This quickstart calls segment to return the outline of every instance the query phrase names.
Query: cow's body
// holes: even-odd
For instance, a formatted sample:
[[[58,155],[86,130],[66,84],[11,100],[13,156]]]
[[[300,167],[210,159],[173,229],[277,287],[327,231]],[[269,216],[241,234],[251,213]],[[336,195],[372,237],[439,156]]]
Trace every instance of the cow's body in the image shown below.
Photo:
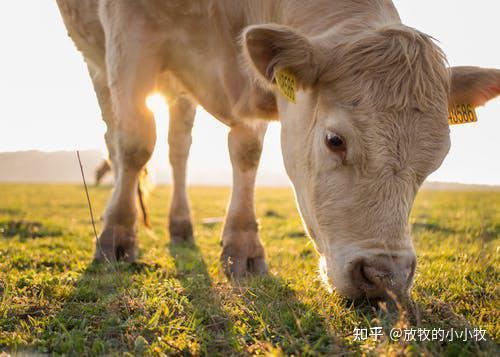
[[[264,120],[281,119],[285,165],[295,187],[303,218],[322,256],[327,259],[342,250],[326,236],[336,229],[342,243],[356,232],[361,242],[344,255],[343,268],[324,265],[324,269],[343,295],[356,296],[363,292],[378,296],[381,286],[387,288],[384,273],[403,290],[408,288],[414,269],[414,255],[409,236],[404,232],[411,203],[422,178],[438,166],[448,149],[448,131],[446,121],[448,78],[440,52],[425,35],[402,26],[391,0],[320,0],[316,1],[276,0],[209,1],[205,0],[57,0],[70,35],[85,57],[108,129],[106,139],[116,178],[116,186],[106,214],[105,224],[96,246],[96,259],[135,258],[135,196],[138,174],[151,155],[155,141],[154,121],[143,103],[148,93],[159,90],[167,97],[170,108],[169,145],[174,178],[174,192],[170,215],[170,235],[174,242],[192,240],[192,228],[185,181],[186,162],[191,141],[190,133],[197,103],[230,127],[229,145],[234,181],[232,196],[224,229],[222,261],[228,273],[237,276],[250,272],[266,272],[264,251],[258,237],[253,198],[255,176],[267,124]],[[397,145],[373,134],[365,149],[381,142],[385,149],[379,156],[361,155],[392,177],[363,176],[369,165],[347,180],[350,168],[350,150],[333,147],[335,161],[340,158],[345,166],[338,179],[345,191],[353,193],[357,186],[364,196],[356,202],[338,201],[345,211],[331,215],[319,196],[329,198],[329,185],[323,171],[325,165],[337,166],[316,157],[325,154],[316,142],[309,142],[308,125],[296,122],[298,115],[310,116],[315,124],[319,112],[327,113],[320,120],[334,116],[325,94],[326,83],[349,83],[351,79],[329,71],[329,65],[344,69],[373,92],[359,98],[345,94],[353,91],[334,89],[345,102],[332,104],[344,122],[345,108],[374,109],[382,113],[378,129],[391,132]],[[296,74],[299,85],[297,106],[293,106],[278,94],[273,83],[274,70],[286,67]],[[402,69],[391,77],[398,88],[384,87],[370,76],[391,69],[384,67],[384,61]],[[410,136],[430,129],[431,140],[425,148],[403,147],[414,143]],[[353,118],[358,134],[371,124]],[[429,124],[419,128],[412,113],[428,113],[419,121]],[[413,128],[406,131],[393,121],[396,116]],[[353,65],[332,61],[341,52]],[[337,145],[340,135],[327,134],[330,146]],[[363,284],[353,287],[346,275],[363,280]],[[391,211],[384,227],[380,226],[384,209]],[[353,259],[355,249],[371,251]],[[389,154],[402,156],[395,160],[381,160]],[[436,106],[429,106],[429,97],[436,101]],[[385,184],[374,185],[370,177]],[[415,83],[398,86],[404,80]],[[420,152],[403,154],[406,149]],[[346,216],[340,223],[333,218]],[[391,269],[384,260],[391,259]],[[390,195],[400,196],[397,202]],[[372,195],[374,203],[366,202]],[[335,187],[335,196],[341,188]]]
[[[172,73],[196,102],[218,119],[231,126],[248,119],[277,119],[277,110],[274,95],[257,84],[241,60],[240,36],[246,26],[264,23],[275,23],[293,27],[305,34],[313,36],[330,36],[334,33],[351,32],[368,27],[400,22],[398,15],[391,2],[383,0],[375,1],[370,0],[353,2],[349,0],[329,0],[306,2],[298,0],[292,1],[267,0],[227,1],[174,0],[170,1],[153,0],[123,1],[119,2],[92,0],[60,0],[59,5],[70,35],[88,63],[103,73],[106,73],[105,58],[105,37],[102,21],[119,22],[113,15],[121,13],[128,25],[135,21],[144,23],[140,25],[148,28],[148,40],[151,44],[160,43],[164,46],[157,55],[161,58],[161,69]],[[134,51],[132,43],[126,50]],[[107,26],[122,26],[109,22]],[[99,19],[99,7],[102,15]]]

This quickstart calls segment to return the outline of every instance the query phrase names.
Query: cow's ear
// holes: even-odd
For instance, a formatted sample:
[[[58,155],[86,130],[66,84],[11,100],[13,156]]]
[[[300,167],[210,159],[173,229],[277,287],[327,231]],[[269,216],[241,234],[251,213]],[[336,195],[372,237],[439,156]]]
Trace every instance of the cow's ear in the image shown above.
[[[490,100],[500,95],[500,70],[496,69],[491,69],[476,67],[451,67],[451,81],[450,106],[461,104],[470,104],[475,107],[483,105]]]
[[[299,86],[306,88],[312,86],[317,79],[319,69],[317,64],[317,60],[314,48],[310,41],[303,35],[288,27],[274,24],[259,25],[250,26],[245,29],[242,35],[244,56],[247,63],[259,80],[265,84],[269,85],[274,83],[276,70],[286,69],[296,77]]]

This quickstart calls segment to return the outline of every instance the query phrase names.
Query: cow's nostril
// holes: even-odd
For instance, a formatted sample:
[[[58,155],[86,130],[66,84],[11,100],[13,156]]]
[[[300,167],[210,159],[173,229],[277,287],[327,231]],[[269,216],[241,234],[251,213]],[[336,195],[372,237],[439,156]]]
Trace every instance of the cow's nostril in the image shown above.
[[[362,258],[354,264],[351,274],[352,283],[369,298],[384,297],[391,293],[402,296],[407,292],[411,285],[415,269],[415,258],[403,256],[399,257],[384,255],[375,255],[368,258]]]
[[[352,275],[353,280],[358,287],[363,291],[372,290],[376,288],[375,284],[366,273],[366,268],[365,264],[363,260],[361,260],[355,264],[353,268]]]

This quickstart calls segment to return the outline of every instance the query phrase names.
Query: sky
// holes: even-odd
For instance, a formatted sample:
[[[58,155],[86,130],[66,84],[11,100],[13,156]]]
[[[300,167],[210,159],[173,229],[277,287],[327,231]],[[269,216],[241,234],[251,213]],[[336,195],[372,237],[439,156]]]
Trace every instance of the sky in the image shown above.
[[[44,151],[97,149],[105,151],[103,137],[105,129],[89,77],[81,55],[68,37],[54,0],[5,0],[0,2],[0,152],[35,149]],[[500,2],[488,0],[417,0],[394,1],[404,23],[431,35],[438,40],[448,58],[450,65],[471,65],[500,68],[500,53],[498,23]],[[477,110],[479,123],[451,127],[452,148],[441,168],[428,178],[432,181],[457,182],[473,184],[500,184],[500,98]],[[193,132],[193,144],[191,152],[189,182],[200,183],[210,180],[223,184],[231,183],[231,172],[226,140],[228,129],[199,107]],[[288,180],[282,162],[279,140],[280,123],[272,123],[267,133],[258,178],[260,184],[287,184]],[[157,119],[157,146],[152,162],[154,170],[169,171],[167,141],[168,118],[166,107],[160,103],[156,105],[162,114]]]

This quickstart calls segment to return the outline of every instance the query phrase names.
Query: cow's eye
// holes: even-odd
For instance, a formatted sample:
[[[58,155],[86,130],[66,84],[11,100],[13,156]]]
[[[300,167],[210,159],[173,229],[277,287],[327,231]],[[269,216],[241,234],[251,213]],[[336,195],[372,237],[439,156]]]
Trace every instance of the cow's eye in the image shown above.
[[[346,145],[345,140],[341,135],[334,133],[328,133],[325,138],[325,142],[328,148],[334,152],[342,152],[346,150]]]

